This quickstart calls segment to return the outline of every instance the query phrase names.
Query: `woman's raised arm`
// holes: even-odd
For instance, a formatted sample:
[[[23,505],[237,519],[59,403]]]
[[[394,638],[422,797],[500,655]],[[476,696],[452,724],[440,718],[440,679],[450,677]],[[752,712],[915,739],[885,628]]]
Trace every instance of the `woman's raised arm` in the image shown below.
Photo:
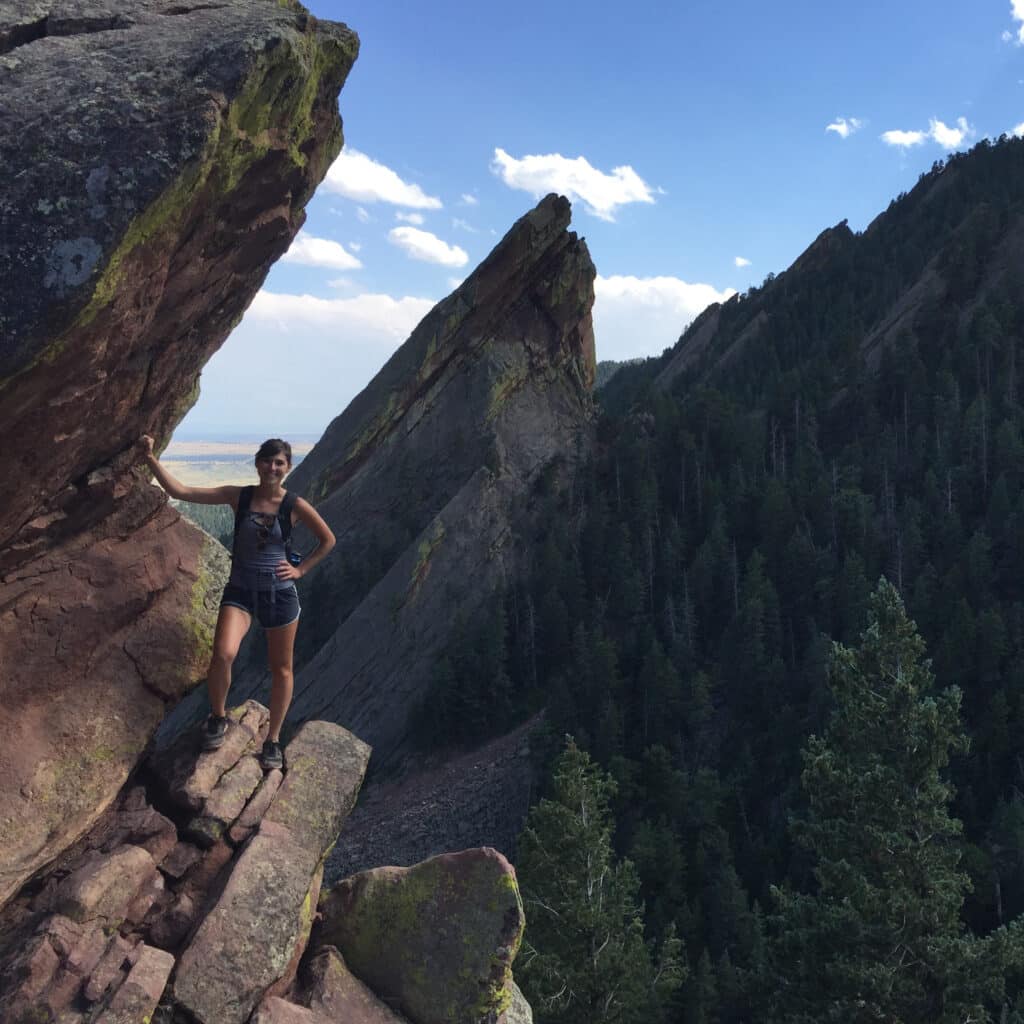
[[[226,504],[236,508],[240,487],[234,485],[226,485],[218,487],[197,487],[185,485],[178,480],[163,467],[153,452],[154,439],[148,435],[142,435],[137,442],[137,449],[149,466],[159,484],[172,498],[202,504]]]

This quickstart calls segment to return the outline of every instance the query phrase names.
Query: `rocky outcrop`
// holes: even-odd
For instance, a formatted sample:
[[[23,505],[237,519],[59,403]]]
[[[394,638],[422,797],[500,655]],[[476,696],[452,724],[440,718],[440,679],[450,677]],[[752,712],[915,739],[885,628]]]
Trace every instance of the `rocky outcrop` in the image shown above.
[[[27,4],[0,4],[0,177],[6,182],[0,204],[0,430],[12,439],[12,487],[0,509],[0,773],[0,904],[34,871],[85,832],[120,790],[165,711],[204,673],[224,563],[212,541],[180,519],[157,489],[144,486],[129,446],[143,430],[164,439],[196,398],[199,371],[241,316],[274,260],[284,252],[303,221],[303,207],[342,143],[336,97],[357,53],[358,41],[346,27],[315,21],[293,0],[230,0],[188,5],[162,0],[33,0]]]
[[[590,391],[595,367],[591,313],[595,271],[584,242],[568,230],[571,209],[566,199],[550,195],[517,223],[459,289],[432,310],[368,386],[333,423],[288,481],[312,500],[338,536],[338,548],[308,583],[300,641],[304,663],[297,674],[292,716],[339,721],[374,745],[376,767],[394,766],[408,750],[409,716],[422,699],[436,659],[460,614],[469,617],[497,589],[512,582],[523,569],[516,555],[516,537],[529,528],[534,486],[547,473],[553,486],[569,478],[579,454],[589,450],[592,432]],[[236,676],[237,696],[262,695],[268,684],[262,657]]]
[[[322,863],[355,799],[367,767],[370,749],[341,727],[323,722],[307,722],[286,748],[288,771],[259,823],[259,830],[247,843],[218,902],[203,921],[180,961],[174,980],[174,1000],[203,1024],[242,1024],[268,990],[285,991],[293,979],[308,936],[322,878]],[[207,801],[207,806],[216,798],[216,788]]]
[[[222,784],[250,762],[265,732],[268,711],[251,702],[234,710],[227,740],[220,750],[201,754],[195,732],[146,762],[142,784],[126,790],[99,823],[48,872],[4,909],[0,921],[0,1020],[15,1022],[42,1019],[140,1021],[162,1000],[203,1024],[243,1023],[265,996],[288,991],[310,932],[325,856],[363,781],[370,748],[336,724],[309,722],[285,748],[287,772],[259,773],[217,841],[190,839],[194,819],[213,820],[223,813]]]
[[[59,1021],[63,1024],[136,1024],[147,1019],[194,1024],[243,1024],[247,1021],[372,1024],[404,1024],[400,1005],[409,1005],[412,1024],[443,1019],[468,1024],[494,1024],[501,1009],[520,1005],[509,972],[523,925],[515,874],[501,856],[490,850],[471,850],[434,859],[411,869],[388,868],[341,883],[324,902],[323,935],[307,953],[327,851],[359,792],[370,754],[368,747],[337,724],[307,722],[285,748],[285,769],[262,776],[213,845],[189,839],[194,819],[212,820],[222,785],[251,759],[265,732],[268,711],[251,702],[233,711],[228,740],[219,751],[202,753],[196,731],[149,759],[138,779],[87,834],[0,912],[0,1020],[14,1024]],[[341,904],[352,905],[347,925],[337,917]],[[352,950],[350,965],[328,939]]]
[[[517,953],[525,923],[515,873],[503,856],[488,848],[438,856],[411,868],[378,868],[349,877],[322,897],[312,943],[314,948],[326,944],[338,949],[349,967],[389,1004],[396,1006],[415,1024],[444,1024],[493,1020],[510,1004],[511,965]]]

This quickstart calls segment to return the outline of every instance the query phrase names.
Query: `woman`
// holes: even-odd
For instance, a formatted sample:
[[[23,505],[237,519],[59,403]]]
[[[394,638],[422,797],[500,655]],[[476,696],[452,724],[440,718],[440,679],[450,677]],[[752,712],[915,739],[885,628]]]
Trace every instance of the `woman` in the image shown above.
[[[272,675],[269,730],[260,758],[265,771],[284,766],[279,734],[293,693],[293,651],[300,610],[295,582],[327,556],[335,544],[335,536],[317,511],[303,498],[288,495],[281,484],[292,466],[291,445],[277,438],[265,441],[254,458],[260,485],[247,488],[237,486],[193,487],[181,483],[163,467],[153,453],[153,438],[143,434],[138,445],[159,484],[173,498],[197,503],[230,505],[236,514],[231,574],[220,605],[207,683],[212,712],[204,727],[203,750],[214,750],[222,744],[227,730],[226,703],[234,660],[254,616],[266,630],[269,663]],[[293,522],[302,522],[316,538],[319,546],[296,566],[287,558],[286,537]]]

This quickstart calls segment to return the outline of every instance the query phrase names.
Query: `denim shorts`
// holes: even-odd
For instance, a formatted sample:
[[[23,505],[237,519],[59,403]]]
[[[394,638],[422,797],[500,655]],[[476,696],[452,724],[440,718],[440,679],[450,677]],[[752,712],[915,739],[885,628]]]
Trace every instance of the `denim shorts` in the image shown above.
[[[220,606],[229,606],[241,608],[255,618],[264,629],[272,629],[289,625],[299,618],[300,610],[297,590],[294,584],[277,590],[249,590],[244,587],[229,583],[225,588]]]

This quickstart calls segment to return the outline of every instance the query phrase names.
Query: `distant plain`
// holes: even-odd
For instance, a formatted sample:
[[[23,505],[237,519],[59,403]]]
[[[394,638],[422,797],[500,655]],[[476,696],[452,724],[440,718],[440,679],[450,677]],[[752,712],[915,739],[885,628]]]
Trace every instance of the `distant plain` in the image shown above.
[[[244,485],[258,482],[253,463],[255,453],[261,441],[192,440],[184,441],[173,440],[160,457],[162,463],[170,473],[183,483],[190,486]],[[312,440],[292,443],[294,465],[298,465],[313,446]]]

